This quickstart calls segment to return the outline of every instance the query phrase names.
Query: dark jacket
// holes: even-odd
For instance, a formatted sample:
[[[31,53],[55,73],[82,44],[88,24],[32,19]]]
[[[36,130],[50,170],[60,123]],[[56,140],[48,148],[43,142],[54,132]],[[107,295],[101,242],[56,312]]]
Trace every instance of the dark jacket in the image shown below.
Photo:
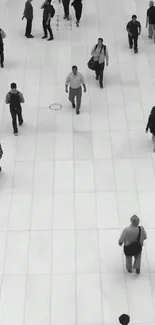
[[[152,134],[155,135],[155,115],[150,114],[146,128],[146,132],[148,132],[148,128]]]
[[[1,144],[0,145],[0,160],[2,158],[3,152]]]
[[[32,4],[28,1],[25,3],[25,7],[23,15],[25,18],[29,20],[33,19],[33,8]]]

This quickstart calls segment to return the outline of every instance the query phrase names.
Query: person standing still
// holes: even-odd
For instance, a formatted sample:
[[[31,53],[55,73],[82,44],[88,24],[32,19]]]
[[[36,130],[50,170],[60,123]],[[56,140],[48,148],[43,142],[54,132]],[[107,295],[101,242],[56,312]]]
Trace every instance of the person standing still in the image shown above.
[[[12,124],[15,136],[16,135],[18,135],[17,119],[17,115],[20,127],[23,123],[22,110],[21,103],[24,103],[25,101],[23,95],[20,91],[17,90],[17,86],[16,83],[11,83],[11,88],[10,92],[7,93],[5,102],[7,103],[5,104],[10,104],[10,111],[12,119]]]
[[[6,36],[5,31],[4,33],[3,29],[0,29],[0,59],[2,69],[4,66],[4,45],[3,40]]]
[[[134,215],[130,218],[130,226],[125,228],[122,232],[122,233],[118,242],[118,243],[121,247],[124,243],[124,250],[126,261],[126,268],[129,273],[133,272],[132,271],[132,267],[134,269],[136,269],[136,274],[140,274],[141,261],[142,249],[144,241],[147,237],[145,230],[142,226],[139,226],[139,224],[140,220],[139,220],[138,216]],[[130,254],[126,255],[126,251],[130,252],[135,249],[135,243],[138,243],[138,248],[140,245],[140,252],[136,252],[132,255]],[[134,257],[134,265],[132,265],[132,257]]]
[[[71,4],[74,8],[75,9],[76,23],[77,27],[79,27],[79,25],[82,13],[82,9],[83,5],[82,4],[82,0],[74,0],[72,4]]]
[[[73,66],[72,68],[72,72],[67,76],[66,80],[66,84],[65,89],[66,87],[66,93],[68,93],[68,86],[70,83],[69,96],[69,100],[72,104],[72,107],[75,108],[75,96],[76,98],[76,114],[78,114],[80,113],[81,101],[82,96],[82,92],[81,83],[83,86],[84,92],[86,92],[86,87],[83,75],[79,72],[77,66]]]
[[[52,19],[55,13],[55,10],[53,6],[51,4],[51,0],[46,0],[41,7],[42,10],[43,8],[43,19],[42,23],[44,32],[44,36],[41,38],[43,39],[47,38],[48,34],[47,32],[49,32],[50,38],[49,36],[48,41],[50,41],[54,39],[53,33],[51,27],[51,17]]]
[[[141,31],[141,25],[139,21],[137,21],[137,17],[138,16],[134,15],[132,16],[132,20],[128,22],[127,27],[126,25],[126,29],[128,33],[129,48],[132,49],[133,47],[133,42],[134,44],[134,52],[137,53],[138,51],[138,36],[140,35]]]
[[[99,80],[100,87],[103,88],[103,73],[105,65],[105,60],[106,62],[106,66],[108,66],[109,62],[109,56],[108,51],[106,47],[103,43],[103,38],[99,38],[98,41],[98,42],[93,48],[91,52],[91,54],[93,57],[95,62],[95,66],[96,80]]]
[[[25,37],[29,38],[33,38],[35,37],[31,34],[32,28],[33,12],[33,7],[31,3],[33,1],[31,0],[27,0],[25,4],[25,8],[24,10],[23,17],[22,19],[26,18],[27,22],[26,24]]]
[[[153,37],[154,41],[155,44],[155,10],[154,1],[150,1],[149,4],[149,9],[147,10],[146,23],[146,29],[148,26],[148,36],[151,40]]]
[[[70,19],[69,16],[70,16],[69,11],[70,0],[62,0],[62,2],[64,10],[64,19],[70,20],[68,19]]]

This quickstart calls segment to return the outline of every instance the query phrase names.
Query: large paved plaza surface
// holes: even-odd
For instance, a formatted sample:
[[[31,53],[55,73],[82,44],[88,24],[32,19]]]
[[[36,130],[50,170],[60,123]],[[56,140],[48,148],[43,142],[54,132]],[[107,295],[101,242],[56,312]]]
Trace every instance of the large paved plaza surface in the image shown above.
[[[143,0],[84,0],[84,10],[80,28],[76,28],[73,11],[73,27],[63,21],[63,12],[61,6],[55,5],[56,10],[60,17],[58,32],[55,17],[52,23],[55,39],[52,43],[42,39],[42,21],[41,0],[33,0],[34,14],[33,32],[35,39],[24,39],[25,21],[21,21],[25,0],[0,0],[0,26],[8,34],[5,43],[5,68],[0,70],[0,138],[4,151],[2,165],[3,171],[0,177],[0,325],[116,325],[119,314],[128,312],[131,317],[131,324],[150,325],[155,324],[155,156],[152,152],[151,136],[145,134],[145,127],[150,110],[155,103],[155,45],[148,39],[145,24],[145,17],[148,2]],[[141,276],[126,273],[122,251],[117,244],[121,229],[128,225],[130,216],[135,213],[139,215],[147,233],[148,237],[143,253]],[[64,91],[65,78],[74,63],[84,75],[87,86],[87,93],[83,94],[81,114],[76,116]],[[98,37],[103,37],[109,51],[110,58],[109,67],[105,70],[104,89],[99,88],[93,74],[87,68],[90,52]],[[17,137],[13,136],[9,108],[3,103],[11,82],[17,82],[18,87],[24,94],[23,114],[25,123]],[[139,40],[139,54],[135,55],[128,47],[126,29],[126,24],[135,12],[142,25],[142,34]],[[54,102],[62,104],[62,109],[56,113],[47,108]]]

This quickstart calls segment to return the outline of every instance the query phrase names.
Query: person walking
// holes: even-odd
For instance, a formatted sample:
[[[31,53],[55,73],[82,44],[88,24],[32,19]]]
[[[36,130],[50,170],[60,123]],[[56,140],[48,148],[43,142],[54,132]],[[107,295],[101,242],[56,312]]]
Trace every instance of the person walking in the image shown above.
[[[21,103],[24,103],[25,101],[23,95],[20,91],[17,90],[17,86],[16,83],[11,83],[11,88],[10,92],[7,93],[6,98],[6,104],[10,104],[10,111],[12,118],[12,123],[15,136],[16,135],[18,135],[17,120],[17,115],[20,127],[23,123],[22,110]]]
[[[55,14],[55,10],[53,6],[52,4],[51,6],[51,0],[46,0],[41,7],[42,10],[43,8],[43,19],[42,23],[43,27],[44,35],[42,38],[43,39],[47,38],[48,35],[48,31],[50,36],[50,38],[49,36],[48,41],[50,41],[54,39],[53,33],[51,27],[51,18],[53,18]]]
[[[0,145],[0,161],[2,159],[3,153],[3,152],[1,144]],[[0,173],[2,170],[1,165],[0,167]]]
[[[74,0],[72,4],[70,4],[74,7],[76,19],[76,24],[78,28],[79,26],[79,25],[82,13],[82,9],[83,5],[82,4],[82,0]]]
[[[146,29],[148,26],[148,36],[151,40],[153,37],[154,41],[155,44],[155,10],[154,1],[150,1],[149,4],[149,9],[147,10],[146,21]]]
[[[66,93],[68,93],[68,86],[70,83],[69,96],[69,100],[72,104],[73,109],[74,108],[76,107],[76,114],[79,114],[80,112],[81,102],[82,94],[82,90],[81,83],[83,86],[84,92],[86,92],[86,87],[83,75],[79,72],[77,66],[73,65],[75,66],[72,66],[72,72],[67,76],[66,81]],[[75,103],[75,96],[76,98],[76,106]]]
[[[103,73],[105,66],[105,60],[106,62],[106,66],[108,66],[109,62],[109,56],[107,48],[103,43],[103,38],[99,38],[98,41],[98,42],[93,48],[91,52],[92,57],[93,57],[95,64],[96,81],[97,80],[99,80],[100,87],[103,88]]]
[[[6,36],[6,35],[3,29],[0,29],[0,61],[2,69],[4,66],[4,44],[3,40]]]
[[[69,16],[70,18],[69,10],[70,0],[62,0],[62,2],[64,10],[64,19],[70,20],[68,19],[70,19]]]
[[[130,316],[126,314],[121,314],[123,315],[120,315],[119,319],[119,323],[122,325],[128,325],[130,321]]]
[[[27,22],[26,24],[25,37],[30,38],[34,38],[34,37],[31,33],[32,29],[33,13],[33,8],[32,3],[31,5],[32,0],[27,0],[25,4],[25,8],[24,10],[23,17],[22,19],[26,18]]]
[[[141,25],[139,21],[137,21],[137,17],[138,16],[134,15],[132,16],[132,20],[127,23],[126,29],[128,33],[129,48],[132,49],[133,47],[133,43],[134,45],[134,52],[137,53],[138,51],[138,36],[140,35],[141,31]]]
[[[146,134],[148,131],[149,128],[151,134],[152,134],[153,150],[154,153],[155,151],[155,106],[154,106],[151,111],[148,121],[146,128]]]
[[[124,252],[126,259],[126,268],[129,273],[133,272],[131,268],[136,269],[136,274],[140,274],[141,260],[142,249],[144,241],[147,237],[145,230],[142,226],[138,226],[140,221],[138,217],[139,216],[133,215],[130,219],[131,224],[123,230],[119,240],[118,243],[121,247],[123,243],[124,245]],[[134,257],[134,265],[132,265],[132,257]]]

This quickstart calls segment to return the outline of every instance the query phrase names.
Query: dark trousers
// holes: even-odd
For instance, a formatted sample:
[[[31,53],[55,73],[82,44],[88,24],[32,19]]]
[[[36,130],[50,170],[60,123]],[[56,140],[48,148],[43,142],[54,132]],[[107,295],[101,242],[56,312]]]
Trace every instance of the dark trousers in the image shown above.
[[[42,25],[43,25],[44,35],[45,36],[47,37],[47,30],[49,32],[50,38],[53,38],[53,33],[50,25],[51,21],[50,20],[47,26],[46,21],[47,20],[43,20]]]
[[[76,19],[78,23],[80,21],[82,13],[82,3],[78,3],[80,4],[74,5]]]
[[[19,132],[18,131],[17,124],[17,116],[18,118],[19,125],[21,125],[23,123],[22,110],[21,106],[17,108],[10,107],[10,111],[12,118],[12,124],[14,132],[15,133]]]
[[[97,62],[96,63],[95,69],[96,75],[99,79],[100,85],[104,84],[103,83],[103,74],[105,63],[104,62],[100,64]]]
[[[80,87],[76,89],[74,89],[70,87],[69,92],[69,101],[73,104],[76,97],[76,112],[79,112],[81,105],[82,92],[82,88]]]
[[[64,9],[64,15],[65,17],[69,17],[69,8],[70,0],[62,0],[62,2]]]
[[[129,45],[131,49],[132,48],[134,44],[134,51],[137,51],[138,47],[138,35],[130,35],[128,34]]]
[[[0,59],[2,65],[4,62],[4,47],[3,43],[1,44],[0,45]]]
[[[26,27],[25,36],[29,36],[28,37],[31,35],[32,27],[32,19],[27,19]]]

